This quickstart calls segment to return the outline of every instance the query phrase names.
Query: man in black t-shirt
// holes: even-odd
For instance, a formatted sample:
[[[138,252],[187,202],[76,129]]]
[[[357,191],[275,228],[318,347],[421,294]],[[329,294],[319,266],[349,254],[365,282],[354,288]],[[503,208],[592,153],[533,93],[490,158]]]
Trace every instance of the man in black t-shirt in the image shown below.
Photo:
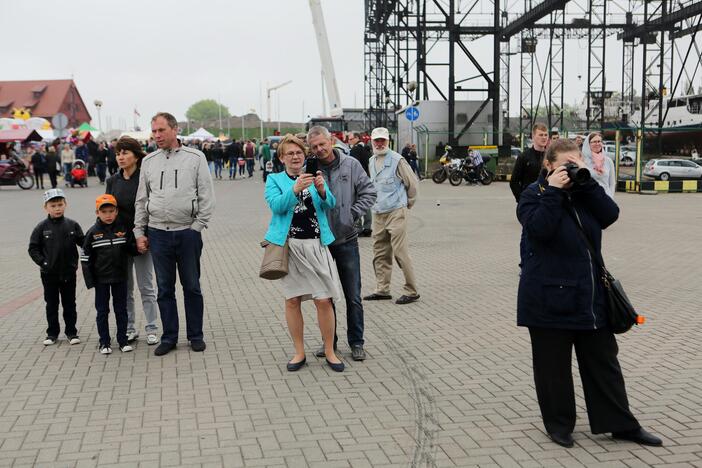
[[[527,186],[536,181],[542,168],[544,154],[548,143],[549,136],[547,127],[541,123],[535,123],[532,129],[532,139],[533,145],[522,153],[517,159],[514,166],[510,181],[510,187],[514,196],[516,201],[519,202],[520,195]]]

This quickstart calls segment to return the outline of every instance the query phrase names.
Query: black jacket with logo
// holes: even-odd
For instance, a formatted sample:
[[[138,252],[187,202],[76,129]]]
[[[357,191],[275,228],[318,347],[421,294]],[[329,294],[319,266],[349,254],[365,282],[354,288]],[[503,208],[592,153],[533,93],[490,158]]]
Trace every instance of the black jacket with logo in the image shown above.
[[[128,257],[138,255],[135,239],[131,230],[118,220],[110,224],[104,224],[97,218],[95,225],[86,233],[81,260],[86,287],[91,289],[96,283],[103,284],[119,283],[127,281],[128,273]]]
[[[33,261],[40,266],[42,275],[62,279],[68,279],[75,276],[79,258],[76,246],[82,246],[84,241],[84,235],[80,226],[77,222],[65,217],[55,218],[48,217],[38,224],[31,234],[28,252]]]

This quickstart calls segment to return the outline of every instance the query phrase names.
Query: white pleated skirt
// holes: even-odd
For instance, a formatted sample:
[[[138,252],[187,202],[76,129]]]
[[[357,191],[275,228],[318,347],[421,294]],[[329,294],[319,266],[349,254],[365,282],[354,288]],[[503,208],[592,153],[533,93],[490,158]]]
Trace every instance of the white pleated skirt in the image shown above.
[[[321,243],[319,239],[297,239],[289,238],[288,242],[289,246],[289,261],[288,274],[280,280],[282,285],[283,291],[286,299],[301,297],[302,301],[314,299],[322,299],[331,298],[338,302],[341,297],[341,290],[337,267],[329,249]]]

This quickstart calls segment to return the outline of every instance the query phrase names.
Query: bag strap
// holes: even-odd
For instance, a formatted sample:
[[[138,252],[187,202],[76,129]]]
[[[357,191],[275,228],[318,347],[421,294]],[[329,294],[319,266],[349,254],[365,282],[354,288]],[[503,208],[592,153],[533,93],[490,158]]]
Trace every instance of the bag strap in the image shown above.
[[[603,270],[606,276],[608,272],[601,254],[594,249],[593,244],[585,231],[580,219],[575,208],[569,200],[566,209],[578,228],[578,231],[585,243],[588,250],[593,258],[599,265]]]

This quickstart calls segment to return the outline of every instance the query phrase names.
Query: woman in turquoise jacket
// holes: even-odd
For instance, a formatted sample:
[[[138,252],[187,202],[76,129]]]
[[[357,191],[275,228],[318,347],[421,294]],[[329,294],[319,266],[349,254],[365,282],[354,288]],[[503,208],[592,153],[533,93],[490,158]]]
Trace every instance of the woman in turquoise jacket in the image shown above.
[[[345,366],[334,353],[333,344],[335,321],[331,301],[340,299],[340,285],[336,265],[327,247],[335,240],[327,221],[327,214],[335,205],[336,201],[319,170],[313,175],[304,172],[306,150],[303,142],[294,136],[288,135],[279,143],[277,155],[285,167],[285,171],[268,175],[265,190],[265,198],[272,212],[272,217],[265,239],[274,244],[282,246],[287,242],[289,249],[288,274],[281,280],[285,298],[285,313],[288,326],[295,348],[295,355],[287,364],[288,371],[297,371],[306,364],[303,336],[304,323],[301,311],[301,302],[312,298],[316,306],[320,330],[325,347],[326,362],[333,371],[342,372]]]

